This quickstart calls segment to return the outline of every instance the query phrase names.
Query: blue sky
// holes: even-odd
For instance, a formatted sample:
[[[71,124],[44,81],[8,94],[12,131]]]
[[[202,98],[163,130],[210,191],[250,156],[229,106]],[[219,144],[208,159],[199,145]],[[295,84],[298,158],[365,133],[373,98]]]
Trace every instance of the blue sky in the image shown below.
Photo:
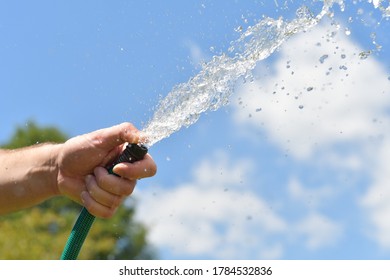
[[[150,228],[149,238],[163,259],[386,259],[390,256],[390,170],[387,163],[390,153],[389,115],[390,95],[389,23],[378,7],[382,1],[346,1],[344,12],[334,3],[334,21],[325,18],[312,30],[292,36],[280,49],[256,67],[253,82],[237,81],[230,103],[217,111],[204,113],[197,123],[174,134],[153,146],[150,151],[158,165],[158,174],[153,178],[141,180],[134,195],[138,210],[137,217]],[[159,100],[168,94],[174,85],[185,82],[201,70],[199,63],[227,51],[231,42],[239,37],[238,27],[245,29],[265,17],[293,19],[297,8],[306,3],[316,15],[321,7],[321,1],[271,1],[109,1],[29,1],[0,3],[0,111],[1,117],[0,142],[7,141],[17,125],[22,126],[31,118],[41,125],[56,125],[71,137],[128,120],[141,129],[152,116]],[[369,54],[365,60],[360,57],[363,52]]]

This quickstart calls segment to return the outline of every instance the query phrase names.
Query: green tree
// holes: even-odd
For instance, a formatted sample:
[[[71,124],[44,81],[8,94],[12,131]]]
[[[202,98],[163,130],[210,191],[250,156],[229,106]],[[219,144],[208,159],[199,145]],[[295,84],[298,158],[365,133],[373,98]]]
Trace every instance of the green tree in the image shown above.
[[[59,259],[72,227],[81,209],[79,205],[66,198],[58,197],[49,200],[35,207],[0,217],[0,259]],[[147,230],[145,226],[134,220],[135,206],[135,200],[130,198],[126,206],[121,206],[112,219],[96,219],[79,255],[79,259],[155,259],[155,250],[146,242]],[[8,142],[1,146],[2,148],[13,149],[45,142],[60,143],[66,141],[67,136],[55,127],[40,127],[34,121],[29,121],[25,127],[17,127],[15,133]]]
[[[11,149],[19,148],[29,146],[40,143],[47,142],[59,143],[63,142],[67,140],[67,136],[59,130],[53,126],[43,127],[39,127],[35,122],[30,120],[26,124],[24,127],[20,126],[17,127],[16,130],[11,138],[6,144],[2,145],[2,148]]]

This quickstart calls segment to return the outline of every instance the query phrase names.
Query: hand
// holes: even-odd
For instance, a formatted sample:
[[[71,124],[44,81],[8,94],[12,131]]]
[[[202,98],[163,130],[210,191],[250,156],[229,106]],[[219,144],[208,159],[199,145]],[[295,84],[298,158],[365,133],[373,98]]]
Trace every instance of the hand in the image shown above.
[[[62,144],[58,157],[58,175],[57,179],[58,189],[60,193],[85,206],[89,212],[93,215],[104,218],[108,218],[112,216],[123,200],[133,192],[137,179],[153,176],[156,172],[156,166],[150,155],[147,153],[143,159],[134,163],[121,163],[116,165],[113,170],[119,177],[109,174],[105,167],[117,158],[122,151],[126,142],[131,143],[138,143],[139,139],[139,132],[131,123],[124,123],[108,128],[99,130],[83,135],[75,137]]]

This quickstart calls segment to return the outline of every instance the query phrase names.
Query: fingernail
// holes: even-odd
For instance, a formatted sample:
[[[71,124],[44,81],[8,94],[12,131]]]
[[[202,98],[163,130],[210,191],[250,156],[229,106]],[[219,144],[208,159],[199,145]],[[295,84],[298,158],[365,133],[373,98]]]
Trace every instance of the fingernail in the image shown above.
[[[121,176],[120,173],[119,175],[121,169],[123,169],[127,167],[126,165],[122,163],[119,163],[115,165],[113,169],[113,171],[116,175]],[[118,172],[119,170],[119,174]]]

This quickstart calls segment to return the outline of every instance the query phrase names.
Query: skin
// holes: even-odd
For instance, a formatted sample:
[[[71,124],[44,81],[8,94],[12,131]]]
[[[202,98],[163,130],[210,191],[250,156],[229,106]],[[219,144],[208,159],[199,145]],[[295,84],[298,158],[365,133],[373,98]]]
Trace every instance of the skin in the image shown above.
[[[15,150],[0,150],[0,215],[31,207],[55,196],[65,196],[83,205],[92,215],[103,218],[111,218],[119,206],[127,196],[131,195],[138,179],[154,176],[158,168],[149,153],[143,159],[134,163],[121,163],[116,165],[113,170],[119,177],[109,174],[105,167],[121,153],[126,143],[138,143],[140,139],[139,132],[131,123],[123,123],[115,126],[99,130],[72,138],[62,144],[52,144],[48,143]]]

